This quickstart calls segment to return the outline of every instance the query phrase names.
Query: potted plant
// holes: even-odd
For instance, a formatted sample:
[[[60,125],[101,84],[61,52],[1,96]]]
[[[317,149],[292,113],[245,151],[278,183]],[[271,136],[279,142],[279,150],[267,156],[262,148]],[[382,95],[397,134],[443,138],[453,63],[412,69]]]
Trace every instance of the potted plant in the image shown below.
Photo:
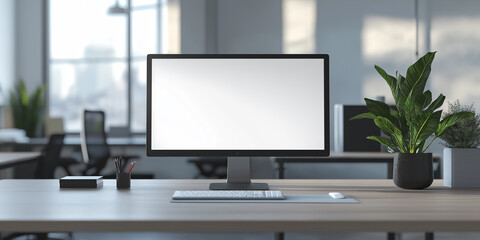
[[[431,65],[434,59],[435,52],[429,52],[409,67],[405,77],[397,72],[395,77],[388,74],[381,68],[375,65],[375,69],[385,80],[389,86],[394,99],[396,108],[392,108],[385,103],[365,98],[366,104],[369,112],[360,114],[350,119],[357,119],[368,118],[374,120],[375,125],[381,129],[385,136],[370,136],[366,138],[379,142],[386,147],[389,152],[395,153],[394,160],[393,179],[396,186],[407,189],[423,189],[429,187],[433,181],[432,153],[425,152],[434,140],[443,135],[448,128],[460,120],[473,116],[472,112],[458,112],[441,119],[442,110],[438,110],[445,100],[445,96],[441,94],[433,101],[431,92],[425,88],[431,69]],[[427,142],[432,135],[431,141]]]
[[[445,115],[446,117],[459,112],[472,112],[476,116],[459,121],[448,129],[445,132],[440,138],[444,141],[443,145],[446,147],[443,152],[443,173],[444,185],[453,188],[467,188],[480,187],[480,149],[476,147],[480,146],[480,115],[476,114],[473,105],[467,106],[461,106],[458,100],[449,106],[448,111]]]
[[[8,102],[12,114],[14,126],[15,128],[24,129],[28,137],[34,137],[38,136],[39,128],[43,122],[44,112],[44,95],[45,87],[41,86],[35,89],[31,95],[28,94],[24,81],[21,78],[16,84],[14,88],[10,93],[10,96]]]

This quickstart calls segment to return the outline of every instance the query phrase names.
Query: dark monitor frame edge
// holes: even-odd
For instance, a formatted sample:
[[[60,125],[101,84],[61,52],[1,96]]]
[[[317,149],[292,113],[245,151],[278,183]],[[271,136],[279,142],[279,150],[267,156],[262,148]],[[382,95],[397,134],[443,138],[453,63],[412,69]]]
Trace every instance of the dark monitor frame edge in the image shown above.
[[[330,156],[330,111],[329,88],[329,54],[147,54],[147,113],[146,150],[147,156],[156,157],[226,157],[233,156],[264,157],[271,157],[292,156],[305,157],[309,156],[314,157]],[[249,58],[270,59],[293,58],[306,59],[310,58],[315,59],[319,58],[324,60],[324,99],[325,121],[324,125],[325,141],[325,150],[155,150],[151,149],[151,99],[152,95],[151,88],[151,70],[152,60],[157,58],[176,58],[180,59],[185,58],[203,58],[222,59]]]

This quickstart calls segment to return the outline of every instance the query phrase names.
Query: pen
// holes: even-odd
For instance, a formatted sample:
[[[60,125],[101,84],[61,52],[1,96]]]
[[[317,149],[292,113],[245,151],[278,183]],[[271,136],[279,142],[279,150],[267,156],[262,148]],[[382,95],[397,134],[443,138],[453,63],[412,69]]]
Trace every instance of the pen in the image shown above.
[[[128,174],[132,171],[134,166],[135,166],[136,162],[137,161],[135,161],[131,163],[129,169],[128,167],[127,174]]]
[[[120,173],[120,169],[119,165],[118,158],[114,158],[114,161],[117,172]]]

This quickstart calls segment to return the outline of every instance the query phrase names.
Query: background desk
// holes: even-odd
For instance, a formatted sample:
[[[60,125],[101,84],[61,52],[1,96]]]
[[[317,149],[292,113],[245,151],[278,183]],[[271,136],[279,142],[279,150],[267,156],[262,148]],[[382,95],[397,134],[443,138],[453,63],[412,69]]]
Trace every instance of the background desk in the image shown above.
[[[137,165],[134,173],[136,177],[152,177],[153,174],[157,174],[161,177],[161,174],[151,172],[151,169],[159,169],[159,167],[155,164],[146,165],[144,160],[146,159],[145,154],[146,138],[142,135],[137,135],[130,137],[117,137],[107,138],[107,142],[110,148],[111,156],[140,156],[136,160],[143,162]],[[80,136],[76,135],[67,135],[64,139],[64,146],[62,147],[61,158],[59,165],[66,171],[60,171],[57,176],[59,177],[63,174],[68,175],[81,175],[85,167],[80,147],[81,143]],[[13,142],[4,142],[0,143],[0,148],[6,151],[41,151],[48,142],[48,138],[30,138],[23,141]],[[16,169],[14,176],[17,178],[31,178],[34,169],[33,165],[26,165]],[[104,175],[112,173],[114,167],[112,162],[108,161]]]
[[[277,164],[277,168],[279,173],[279,178],[284,180],[285,176],[285,164],[288,163],[343,163],[387,163],[387,178],[392,179],[393,177],[393,160],[394,156],[392,153],[382,152],[331,152],[329,157],[280,157],[274,158],[274,162]],[[433,158],[434,163],[437,163],[434,173],[435,178],[441,178],[441,166],[440,161],[441,157],[438,155],[434,155]]]
[[[146,138],[143,134],[138,136],[126,137],[111,137],[107,138],[107,143],[111,146],[146,146]],[[31,138],[24,141],[16,142],[6,142],[1,144],[7,147],[10,146],[24,147],[29,148],[45,146],[48,142],[48,138]],[[69,146],[80,146],[81,140],[79,135],[67,135],[64,139],[64,145]]]
[[[441,186],[443,182],[436,180],[428,190],[404,190],[394,187],[391,180],[267,180],[272,189],[279,189],[288,194],[326,194],[332,191],[338,191],[356,198],[360,204],[296,204],[274,203],[171,203],[170,199],[174,190],[189,189],[207,189],[211,180],[133,180],[131,190],[116,190],[114,180],[105,180],[104,188],[94,189],[60,190],[58,180],[0,180],[0,190],[2,194],[0,201],[0,231],[30,232],[83,231],[133,231],[198,232],[344,232],[352,231],[357,232],[425,232],[444,231],[448,232],[463,231],[475,232],[480,230],[480,190],[452,190]]]
[[[36,157],[40,156],[40,152],[0,152],[0,169],[3,169],[16,166],[18,165],[27,163],[35,161]]]

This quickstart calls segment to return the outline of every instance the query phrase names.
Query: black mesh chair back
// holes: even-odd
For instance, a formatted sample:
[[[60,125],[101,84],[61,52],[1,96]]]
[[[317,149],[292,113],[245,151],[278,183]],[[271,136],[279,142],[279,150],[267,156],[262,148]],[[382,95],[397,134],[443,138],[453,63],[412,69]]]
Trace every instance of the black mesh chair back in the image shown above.
[[[37,163],[37,167],[35,171],[35,178],[42,179],[54,179],[54,173],[56,168],[59,164],[61,151],[64,144],[64,134],[54,134],[50,136],[48,143],[43,150],[42,154],[39,158]]]
[[[83,159],[86,164],[86,168],[84,172],[85,175],[100,175],[100,173],[105,166],[110,155],[110,151],[109,147],[107,143],[107,138],[105,130],[105,115],[103,111],[97,111],[83,110],[83,125],[81,133],[81,146]]]

